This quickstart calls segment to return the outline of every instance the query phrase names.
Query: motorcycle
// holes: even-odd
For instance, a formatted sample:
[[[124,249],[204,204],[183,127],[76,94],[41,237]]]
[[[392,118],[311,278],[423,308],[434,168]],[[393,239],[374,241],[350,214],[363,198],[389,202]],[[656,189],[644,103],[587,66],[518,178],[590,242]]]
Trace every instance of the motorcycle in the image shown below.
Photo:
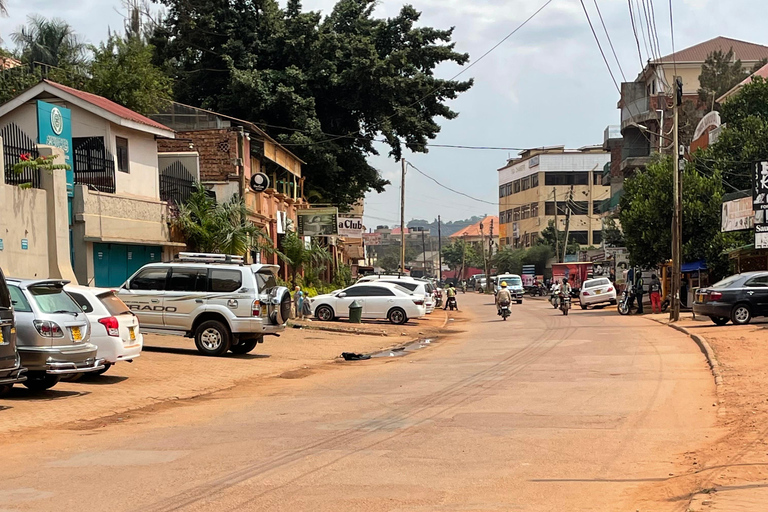
[[[500,314],[505,322],[508,317],[509,317],[511,313],[510,310],[510,302],[506,301],[500,303]]]
[[[559,298],[557,293],[553,292],[551,293],[550,302],[555,310],[556,309],[557,309],[559,305]]]
[[[461,287],[461,291],[462,293],[466,293],[467,289],[467,286],[465,282],[462,282]]]
[[[618,312],[622,315],[627,315],[631,313],[636,310],[636,306],[634,303],[634,293],[629,286],[622,293],[621,298],[618,303]]]
[[[442,307],[443,303],[442,292],[437,290],[433,293],[435,304],[435,308],[439,308]]]
[[[560,299],[560,310],[564,313],[562,314],[568,316],[568,312],[571,307],[571,297],[567,295],[563,294],[561,294]]]
[[[455,296],[452,296],[447,298],[447,303],[448,307],[451,311],[456,310],[458,310],[457,303]]]

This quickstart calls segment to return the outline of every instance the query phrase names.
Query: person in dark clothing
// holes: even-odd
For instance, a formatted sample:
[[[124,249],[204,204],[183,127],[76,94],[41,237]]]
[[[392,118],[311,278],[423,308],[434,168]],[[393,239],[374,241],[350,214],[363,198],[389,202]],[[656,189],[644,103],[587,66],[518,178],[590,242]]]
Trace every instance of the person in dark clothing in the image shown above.
[[[637,314],[644,314],[643,304],[644,286],[644,281],[642,276],[642,272],[636,272],[635,293],[637,297],[638,307]]]

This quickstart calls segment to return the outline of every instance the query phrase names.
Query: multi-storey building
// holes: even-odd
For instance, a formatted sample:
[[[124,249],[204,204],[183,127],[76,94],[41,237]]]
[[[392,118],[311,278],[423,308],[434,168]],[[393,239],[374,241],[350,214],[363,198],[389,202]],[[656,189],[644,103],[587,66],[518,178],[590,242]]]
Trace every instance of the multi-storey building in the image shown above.
[[[611,187],[603,183],[603,169],[610,160],[610,153],[604,150],[602,146],[589,146],[574,150],[568,150],[563,146],[528,149],[498,170],[499,182],[499,200],[500,244],[517,248],[534,246],[542,231],[548,226],[550,221],[557,222],[558,229],[565,230],[568,215],[569,240],[585,246],[601,244],[601,229],[600,204],[609,197]]]

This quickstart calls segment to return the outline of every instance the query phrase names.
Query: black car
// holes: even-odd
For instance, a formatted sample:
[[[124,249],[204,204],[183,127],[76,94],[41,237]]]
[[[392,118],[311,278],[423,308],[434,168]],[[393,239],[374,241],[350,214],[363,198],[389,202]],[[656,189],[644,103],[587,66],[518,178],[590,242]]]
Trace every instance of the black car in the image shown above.
[[[695,315],[709,316],[716,325],[725,325],[729,320],[738,325],[748,324],[753,317],[768,316],[768,271],[759,271],[733,275],[721,281],[710,287],[701,289],[697,291],[693,308]]]
[[[19,357],[16,346],[16,332],[13,308],[10,295],[2,269],[0,269],[0,396],[8,392],[15,383],[26,381],[25,371],[27,370],[21,366]]]

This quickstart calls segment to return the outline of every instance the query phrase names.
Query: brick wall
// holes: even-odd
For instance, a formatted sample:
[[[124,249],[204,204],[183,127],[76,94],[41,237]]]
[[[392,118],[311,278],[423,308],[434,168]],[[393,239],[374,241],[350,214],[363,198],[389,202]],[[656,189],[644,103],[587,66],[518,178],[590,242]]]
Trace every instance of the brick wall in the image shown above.
[[[198,151],[200,158],[200,173],[201,181],[224,181],[235,179],[237,169],[233,162],[237,155],[237,132],[227,129],[217,129],[213,130],[191,131],[176,132],[176,140],[164,139],[158,140],[158,152]]]

